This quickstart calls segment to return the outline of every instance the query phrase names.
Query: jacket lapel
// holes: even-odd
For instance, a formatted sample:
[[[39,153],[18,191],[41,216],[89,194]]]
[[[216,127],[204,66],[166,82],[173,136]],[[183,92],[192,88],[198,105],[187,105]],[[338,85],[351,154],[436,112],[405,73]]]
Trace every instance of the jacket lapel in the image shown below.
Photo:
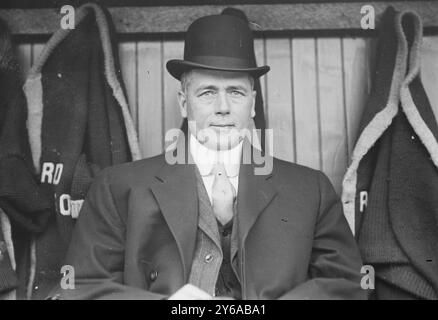
[[[196,168],[197,187],[199,207],[199,220],[198,225],[201,230],[213,241],[220,251],[222,250],[220,237],[216,219],[208,195],[201,177],[197,169]]]
[[[275,188],[269,180],[273,174],[261,175],[256,175],[255,170],[256,166],[253,161],[249,164],[241,164],[239,175],[239,188],[237,198],[237,213],[236,217],[239,248],[243,248],[247,236],[259,216],[269,204],[277,194],[277,192]],[[232,255],[233,259],[238,247],[234,245],[231,249],[233,250]],[[251,148],[251,152],[259,152],[257,149]]]
[[[184,270],[184,281],[187,282],[188,275],[190,271],[195,248],[198,220],[198,203],[196,187],[196,178],[193,164],[177,164],[171,165],[166,163],[161,169],[156,176],[156,182],[151,187],[153,193],[157,201],[163,215],[176,241],[181,258]]]

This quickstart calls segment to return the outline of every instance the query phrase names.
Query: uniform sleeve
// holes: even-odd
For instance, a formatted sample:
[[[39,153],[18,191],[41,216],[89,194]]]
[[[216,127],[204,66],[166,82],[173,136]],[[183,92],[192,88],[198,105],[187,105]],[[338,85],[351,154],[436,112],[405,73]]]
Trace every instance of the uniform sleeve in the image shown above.
[[[8,229],[10,232],[10,223],[6,215],[0,207],[0,300],[6,299],[13,296],[13,291],[17,288],[18,282],[16,274],[12,266],[12,263],[8,251],[8,245],[3,233],[3,229],[4,225],[8,224]]]

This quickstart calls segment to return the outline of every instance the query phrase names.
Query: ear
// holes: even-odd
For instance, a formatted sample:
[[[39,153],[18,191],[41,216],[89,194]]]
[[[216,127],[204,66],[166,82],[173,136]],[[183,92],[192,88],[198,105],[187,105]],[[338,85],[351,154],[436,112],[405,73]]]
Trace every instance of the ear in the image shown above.
[[[181,115],[183,118],[187,118],[187,98],[184,92],[180,91],[177,93],[177,97],[180,109]]]
[[[255,105],[257,92],[254,89],[252,93],[253,97],[253,100],[251,110],[251,118],[254,118],[256,114],[255,111]]]

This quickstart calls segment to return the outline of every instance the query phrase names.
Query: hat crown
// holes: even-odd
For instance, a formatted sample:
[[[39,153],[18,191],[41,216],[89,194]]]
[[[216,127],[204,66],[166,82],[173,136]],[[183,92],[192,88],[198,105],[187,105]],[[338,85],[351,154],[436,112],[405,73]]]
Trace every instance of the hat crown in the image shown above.
[[[193,22],[188,29],[186,36],[184,50],[184,60],[189,61],[199,61],[199,58],[206,57],[220,57],[225,58],[240,59],[246,62],[248,68],[255,67],[253,40],[252,32],[246,22],[240,18],[226,15],[212,15],[200,18]]]
[[[186,34],[184,49],[184,60],[174,59],[170,60],[166,63],[166,67],[170,74],[177,79],[180,80],[183,73],[193,69],[202,69],[235,72],[245,72],[254,77],[258,77],[269,71],[269,66],[257,67],[254,51],[254,43],[252,33],[247,21],[239,17],[223,14],[217,15],[205,16],[194,21],[189,27]]]

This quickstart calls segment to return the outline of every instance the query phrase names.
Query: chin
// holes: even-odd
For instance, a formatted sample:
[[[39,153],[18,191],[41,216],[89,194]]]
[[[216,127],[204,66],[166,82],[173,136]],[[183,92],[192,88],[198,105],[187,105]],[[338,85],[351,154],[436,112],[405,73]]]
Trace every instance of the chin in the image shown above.
[[[199,142],[209,149],[218,150],[228,150],[233,148],[238,145],[241,140],[241,133],[238,128],[226,129],[220,129],[216,127],[210,126],[198,131],[196,135]]]
[[[239,144],[241,140],[239,136],[233,135],[228,135],[224,134],[212,139],[208,139],[204,144],[207,148],[215,150],[227,150],[231,149],[235,147]]]

